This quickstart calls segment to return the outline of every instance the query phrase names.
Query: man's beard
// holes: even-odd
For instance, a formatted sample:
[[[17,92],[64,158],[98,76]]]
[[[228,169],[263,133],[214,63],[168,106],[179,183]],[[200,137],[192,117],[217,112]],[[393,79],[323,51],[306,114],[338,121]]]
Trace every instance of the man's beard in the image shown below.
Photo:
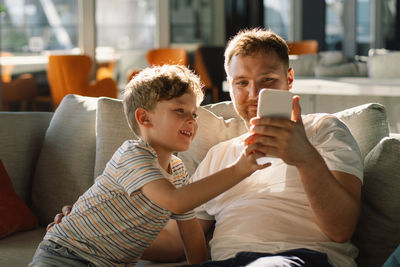
[[[257,111],[253,108],[250,109],[249,107],[257,103],[257,101],[251,100],[245,103],[241,104],[240,105],[236,103],[235,105],[235,109],[236,111],[239,115],[246,123],[248,126],[249,124],[250,119],[256,116],[257,116]]]

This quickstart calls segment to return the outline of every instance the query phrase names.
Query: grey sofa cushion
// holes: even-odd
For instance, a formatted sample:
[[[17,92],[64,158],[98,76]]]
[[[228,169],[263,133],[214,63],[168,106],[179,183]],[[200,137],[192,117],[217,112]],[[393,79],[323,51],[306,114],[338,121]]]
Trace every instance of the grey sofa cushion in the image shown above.
[[[386,137],[369,152],[365,159],[364,183],[362,190],[362,207],[360,220],[354,240],[360,251],[359,256],[359,266],[367,267],[372,266],[381,266],[384,262],[400,243],[400,149],[400,139],[393,137]]]
[[[387,120],[386,112],[384,106],[374,103],[370,103],[351,108],[334,114],[342,120],[347,125],[358,144],[361,152],[362,157],[365,158],[366,154],[383,138],[389,135],[389,128]]]
[[[210,111],[220,117],[224,118],[225,120],[233,118],[240,119],[240,117],[235,110],[233,105],[232,101],[222,101],[224,102],[219,102],[214,104],[210,104],[202,106],[202,108],[203,108]]]
[[[54,113],[44,112],[3,112],[0,117],[0,157],[12,181],[16,193],[28,204],[31,198],[31,189],[33,174],[45,134],[47,128]]]
[[[42,240],[47,230],[43,227],[40,227],[33,230],[15,233],[0,240],[0,266],[21,267],[26,266],[29,264],[33,257],[37,247]]]
[[[123,109],[122,100],[101,97],[98,101],[96,122],[96,151],[95,174],[96,177],[102,173],[107,163],[111,158],[114,153],[125,140],[133,139],[137,138],[130,128],[125,117]]]
[[[38,217],[40,225],[45,225],[52,221],[56,213],[58,213],[63,205],[74,203],[81,194],[85,192],[88,187],[93,184],[95,153],[95,129],[97,98],[68,95],[63,100],[54,115],[46,132],[45,138],[37,165],[33,183],[32,194],[33,210]]]

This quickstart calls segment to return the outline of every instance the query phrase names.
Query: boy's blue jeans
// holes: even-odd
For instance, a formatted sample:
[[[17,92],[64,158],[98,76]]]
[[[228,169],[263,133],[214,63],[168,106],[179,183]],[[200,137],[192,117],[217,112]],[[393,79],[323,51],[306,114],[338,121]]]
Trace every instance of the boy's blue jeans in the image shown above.
[[[64,247],[53,242],[48,240],[43,240],[39,245],[36,251],[32,261],[28,266],[31,267],[48,267],[53,266],[62,267],[66,267],[70,266],[71,267],[82,267],[95,266],[82,258],[74,252],[68,248]]]
[[[400,244],[397,248],[390,256],[385,262],[382,267],[399,267],[400,265]]]

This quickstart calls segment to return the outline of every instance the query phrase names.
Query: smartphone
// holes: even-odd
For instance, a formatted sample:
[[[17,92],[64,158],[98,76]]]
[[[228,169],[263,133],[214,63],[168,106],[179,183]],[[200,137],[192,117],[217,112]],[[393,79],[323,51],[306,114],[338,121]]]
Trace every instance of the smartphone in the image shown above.
[[[262,89],[259,93],[257,112],[258,117],[269,117],[278,118],[291,119],[292,107],[293,98],[293,94],[286,90],[270,89]],[[270,155],[266,155],[266,157],[262,157],[257,159],[257,163],[260,165],[268,162],[272,162],[277,159],[275,156]]]
[[[293,94],[286,90],[270,89],[262,89],[259,93],[257,112],[258,117],[269,117],[278,118],[291,119],[292,107],[293,98]]]

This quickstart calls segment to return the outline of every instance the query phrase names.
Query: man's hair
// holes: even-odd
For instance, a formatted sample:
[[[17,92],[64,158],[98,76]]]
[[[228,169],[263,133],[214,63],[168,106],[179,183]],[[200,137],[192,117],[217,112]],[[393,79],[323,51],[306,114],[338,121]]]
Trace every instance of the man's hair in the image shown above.
[[[284,64],[285,68],[289,67],[288,47],[284,39],[270,30],[267,30],[259,28],[255,28],[253,29],[248,29],[239,31],[228,43],[224,54],[225,58],[224,66],[227,75],[229,76],[229,66],[231,62],[233,56],[238,55],[247,56],[256,54],[260,52],[267,53],[274,51],[279,58]]]
[[[136,108],[143,108],[150,111],[154,109],[159,101],[164,100],[170,100],[174,98],[179,97],[186,93],[193,93],[196,97],[199,106],[204,97],[201,84],[199,77],[186,67],[179,65],[165,65],[161,66],[156,66],[144,69],[128,83],[125,89],[123,99],[123,105],[126,118],[130,127],[135,134],[140,136],[140,132],[138,124],[135,117]]]

